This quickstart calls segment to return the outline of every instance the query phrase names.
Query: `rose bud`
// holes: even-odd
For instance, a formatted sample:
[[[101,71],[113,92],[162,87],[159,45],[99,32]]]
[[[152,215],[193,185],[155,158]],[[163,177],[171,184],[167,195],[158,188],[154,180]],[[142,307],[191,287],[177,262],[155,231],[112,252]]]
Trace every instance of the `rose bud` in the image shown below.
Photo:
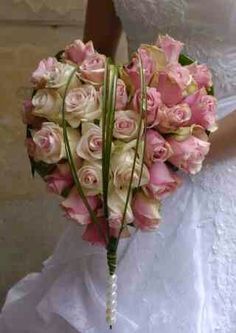
[[[126,88],[125,82],[120,79],[117,80],[116,95],[116,104],[115,109],[118,110],[124,110],[126,109],[127,101],[128,103],[128,98]]]
[[[48,121],[61,122],[61,115],[62,99],[60,95],[57,91],[50,89],[38,89],[32,100],[33,110],[32,109],[32,114],[36,116],[46,118]]]
[[[167,141],[155,130],[148,129],[146,133],[146,137],[145,156],[145,161],[146,165],[150,166],[152,163],[160,161],[164,162],[165,161],[173,154],[171,147]]]
[[[99,98],[98,94],[95,88],[91,85],[86,84],[76,88],[70,90],[66,97],[65,102],[65,117],[68,122],[73,128],[77,128],[80,125],[81,121],[91,121],[100,118],[101,112]]]
[[[70,169],[69,165],[66,163],[62,163],[64,164],[58,164],[55,171],[54,171],[50,174],[44,177],[45,182],[46,180],[47,189],[51,192],[61,195],[63,191],[69,188],[73,185],[73,178]]]
[[[138,137],[139,127],[140,117],[138,113],[134,111],[130,110],[121,111],[123,110],[119,111],[115,111],[115,119],[113,132],[113,136],[117,139],[122,140],[127,142],[132,140]],[[143,130],[143,125],[142,123],[142,127],[140,135],[142,134]]]
[[[58,162],[62,159],[66,158],[66,154],[64,141],[63,134],[63,129],[54,123],[48,122],[44,122],[40,130],[32,132],[32,138],[36,146],[35,151],[34,157],[36,161],[42,161],[49,164]],[[72,129],[68,129],[68,136],[71,149],[73,155],[75,155],[75,148],[79,139],[79,135],[78,132]]]
[[[161,133],[165,133],[172,132],[176,130],[180,127],[186,126],[189,122],[191,118],[192,115],[191,110],[188,104],[186,103],[180,103],[180,104],[173,106],[169,108],[165,106],[162,107],[159,112],[159,117],[160,121],[159,122],[158,129]]]
[[[152,87],[147,87],[147,92],[146,96],[147,100],[147,109],[146,107],[147,116],[146,120],[149,127],[153,127],[159,123],[159,110],[162,105],[163,105],[162,102],[160,93],[158,92],[156,88]],[[140,107],[142,100],[141,93],[140,89],[138,90],[137,90],[133,98],[132,104],[135,111],[140,112]]]
[[[61,205],[65,212],[67,217],[70,218],[78,223],[82,225],[85,225],[91,222],[90,216],[89,212],[80,196],[79,195],[76,188],[73,188],[70,193],[68,197],[61,203]],[[101,204],[101,202],[98,196],[87,196],[86,198],[92,210],[95,211],[98,209]]]
[[[94,53],[83,61],[79,68],[80,70],[80,79],[84,81],[92,84],[101,85],[103,82],[104,78],[105,68],[106,56],[98,53]]]
[[[102,192],[102,166],[101,162],[84,162],[83,166],[77,171],[78,178],[83,189],[85,194],[89,196],[91,196],[99,194]]]
[[[72,44],[68,45],[65,49],[64,55],[65,59],[71,61],[76,64],[79,65],[86,59],[95,53],[94,47],[92,41],[90,41],[85,44],[80,40],[78,39],[79,40],[75,40]]]
[[[149,170],[150,178],[149,184],[145,187],[145,189],[149,195],[156,199],[161,199],[166,197],[176,190],[180,185],[181,183],[180,178],[174,173],[170,171],[170,170],[165,163],[161,162],[155,162],[151,167]]]
[[[160,35],[156,43],[156,45],[160,47],[164,52],[166,56],[168,63],[178,63],[179,57],[184,44],[172,38],[168,35]]]
[[[172,164],[188,173],[192,174],[196,174],[201,170],[203,161],[204,161],[205,157],[209,151],[210,143],[197,137],[190,135],[185,139],[180,141],[173,137],[170,137],[167,139],[173,150],[173,155],[168,159]]]
[[[88,161],[96,160],[102,158],[102,129],[98,126],[92,123],[83,123],[82,128],[82,135],[77,145],[76,151],[78,156]]]
[[[197,124],[201,126],[210,131],[213,131],[217,129],[216,120],[216,111],[217,103],[216,98],[212,96],[207,94],[204,88],[203,88],[192,95],[187,97],[184,101],[190,106],[192,114],[192,116],[188,123],[189,124]]]
[[[205,64],[202,64],[198,65],[197,63],[193,63],[193,64],[187,66],[188,69],[193,78],[196,82],[198,86],[198,88],[202,88],[203,87],[208,88],[212,86],[213,84],[212,79],[212,75],[208,68]]]
[[[160,223],[161,219],[160,212],[160,203],[155,199],[153,199],[144,194],[142,191],[137,191],[139,192],[136,192],[133,198],[132,204],[132,208],[134,216],[134,222],[135,226],[143,231],[152,231],[158,227]]]

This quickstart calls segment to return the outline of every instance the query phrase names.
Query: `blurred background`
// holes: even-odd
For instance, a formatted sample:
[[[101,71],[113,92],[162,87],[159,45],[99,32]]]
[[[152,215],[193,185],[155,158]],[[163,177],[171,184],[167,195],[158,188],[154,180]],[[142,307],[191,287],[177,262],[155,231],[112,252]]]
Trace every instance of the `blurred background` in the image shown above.
[[[52,195],[46,193],[43,181],[38,177],[32,179],[28,160],[24,145],[25,129],[21,122],[20,110],[24,97],[30,94],[29,81],[30,74],[41,58],[56,54],[58,50],[63,49],[65,45],[77,38],[82,38],[86,6],[86,0],[0,0],[0,71],[1,75],[0,86],[0,216],[0,305],[3,304],[7,291],[12,285],[29,272],[41,270],[43,261],[49,256],[68,222],[62,217],[62,213],[58,205],[59,200]],[[122,61],[127,60],[126,41],[123,35],[117,54],[117,60]]]

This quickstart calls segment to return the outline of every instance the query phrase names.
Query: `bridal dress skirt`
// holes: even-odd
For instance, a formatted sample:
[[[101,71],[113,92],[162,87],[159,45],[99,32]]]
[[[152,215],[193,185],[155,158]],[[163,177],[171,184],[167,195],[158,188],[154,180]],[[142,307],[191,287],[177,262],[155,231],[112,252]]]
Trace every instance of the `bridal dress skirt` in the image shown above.
[[[162,211],[163,222],[158,231],[151,233],[135,232],[130,239],[121,241],[119,250],[118,279],[118,311],[117,322],[111,332],[119,333],[236,333],[236,157],[230,159],[216,163],[206,163],[202,172],[194,177],[185,177],[184,185],[172,196],[165,200]],[[14,286],[9,292],[0,317],[0,333],[105,333],[110,331],[105,321],[105,299],[107,278],[106,257],[104,249],[92,246],[81,240],[81,229],[72,222],[62,237],[53,255],[45,262],[42,272],[30,274]],[[236,96],[221,101],[219,105],[219,114],[224,115],[236,108]]]

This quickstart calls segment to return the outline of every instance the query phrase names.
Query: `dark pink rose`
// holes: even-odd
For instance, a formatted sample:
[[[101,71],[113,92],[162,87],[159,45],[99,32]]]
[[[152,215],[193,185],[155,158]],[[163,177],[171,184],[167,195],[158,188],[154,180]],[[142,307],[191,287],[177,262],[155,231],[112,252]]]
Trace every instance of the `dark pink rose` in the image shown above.
[[[178,62],[179,56],[181,51],[183,47],[183,43],[172,38],[168,35],[160,36],[156,43],[164,52],[169,63],[174,63]]]
[[[128,99],[126,88],[126,86],[123,80],[119,79],[118,79],[117,83],[116,94],[116,110],[125,110],[127,105]]]
[[[192,113],[190,108],[188,104],[186,103],[181,103],[176,105],[169,108],[164,106],[160,109],[159,113],[159,117],[160,121],[159,122],[158,129],[163,133],[168,133],[168,132],[177,130],[180,127],[182,127],[188,124],[191,118]]]
[[[155,162],[151,167],[149,170],[150,174],[150,179],[149,183],[145,188],[147,191],[153,198],[158,199],[164,198],[171,194],[173,192],[180,186],[181,182],[179,177],[169,169],[165,163],[161,162]]]
[[[89,212],[86,207],[83,201],[77,191],[76,188],[73,188],[70,193],[68,197],[61,203],[62,208],[65,210],[66,216],[70,218],[78,223],[82,225],[85,225],[91,222],[91,220]],[[87,196],[87,200],[92,210],[95,211],[100,207],[101,202],[98,196]]]
[[[104,218],[103,217],[99,217],[98,219],[97,217],[98,223],[96,224],[91,221],[87,224],[84,232],[82,236],[83,240],[84,240],[94,245],[106,246],[105,236],[107,235],[107,224]]]
[[[170,137],[167,139],[173,150],[173,154],[169,160],[172,164],[188,173],[192,174],[196,174],[201,170],[203,161],[204,161],[205,157],[209,151],[210,143],[191,135],[184,140],[178,141],[174,137]]]
[[[159,74],[157,86],[157,90],[158,90],[161,96],[163,103],[170,107],[177,104],[181,102],[183,98],[183,92],[181,88],[177,83],[176,81],[170,79],[170,78],[166,72],[160,72]]]
[[[102,84],[104,79],[105,68],[106,56],[98,53],[94,53],[89,57],[84,60],[80,66],[80,78],[85,81],[88,82],[96,84]]]
[[[208,88],[212,86],[213,84],[212,79],[212,75],[208,68],[205,64],[201,64],[199,65],[195,63],[192,64],[187,66],[186,66],[193,77],[193,79],[197,82],[198,86],[198,88],[202,88],[203,87]]]
[[[64,54],[66,59],[71,61],[78,65],[80,65],[84,60],[90,56],[95,53],[94,47],[92,41],[87,42],[86,44],[82,42],[82,41],[78,39],[79,40],[75,40],[72,44],[68,45],[65,49],[65,53]]]
[[[146,137],[145,156],[145,163],[149,166],[153,163],[159,161],[165,162],[172,154],[172,150],[168,142],[155,130],[148,129],[146,133]]]
[[[124,66],[124,70],[125,72],[128,76],[131,82],[135,89],[139,89],[140,87],[140,64],[139,60],[138,55],[139,54],[142,61],[142,65],[144,70],[145,80],[147,86],[150,82],[156,69],[156,65],[154,60],[150,54],[147,50],[142,47],[138,49],[138,54],[134,54],[134,55],[131,60],[131,61],[128,65]]]
[[[73,178],[70,169],[69,165],[66,163],[62,163],[64,164],[58,164],[56,169],[52,174],[48,175],[44,178],[46,182],[48,190],[59,195],[61,195],[63,191],[64,190],[71,187],[73,184]]]
[[[32,100],[30,99],[26,99],[23,103],[22,114],[21,112],[23,124],[29,125],[33,126],[31,127],[37,129],[41,127],[41,125],[44,120],[44,119],[34,116],[32,112],[33,111],[33,107]]]
[[[144,231],[151,231],[155,229],[159,226],[161,217],[160,216],[160,203],[155,199],[153,199],[144,194],[142,191],[137,191],[139,192],[136,192],[133,198],[132,204],[132,208],[134,216],[134,223],[136,227]]]
[[[189,124],[197,124],[211,131],[213,131],[217,128],[216,123],[216,111],[217,103],[216,98],[212,96],[207,94],[204,88],[203,88],[192,95],[187,97],[184,101],[190,106],[192,114],[192,116],[189,122]]]
[[[162,102],[160,93],[158,92],[156,88],[152,87],[147,87],[147,96],[146,94],[147,100],[147,125],[150,127],[157,125],[159,122],[159,110],[162,105],[163,105]],[[140,113],[140,106],[142,101],[141,97],[141,93],[140,89],[138,89],[135,94],[132,102],[134,110],[135,110]]]

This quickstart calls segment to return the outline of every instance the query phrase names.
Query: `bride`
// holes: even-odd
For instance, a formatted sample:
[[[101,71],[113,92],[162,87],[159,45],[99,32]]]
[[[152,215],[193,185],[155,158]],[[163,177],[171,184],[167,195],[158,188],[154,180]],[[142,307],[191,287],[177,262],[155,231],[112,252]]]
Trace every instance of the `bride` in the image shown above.
[[[202,63],[206,63],[213,71],[216,93],[219,100],[218,114],[220,129],[210,137],[212,145],[211,154],[201,173],[194,177],[185,177],[185,183],[173,196],[165,201],[163,209],[163,223],[158,232],[150,233],[135,233],[127,243],[124,239],[119,250],[118,281],[118,320],[113,329],[113,333],[236,333],[236,137],[236,95],[236,2],[232,0],[177,0],[113,0],[88,0],[85,39],[92,39],[97,49],[103,53],[114,56],[121,30],[121,23],[127,35],[130,54],[141,43],[155,41],[158,33],[167,34],[185,43],[185,53]],[[80,228],[71,224],[63,236],[51,258],[46,261],[42,272],[28,275],[10,290],[0,318],[0,333],[104,333],[109,331],[104,319],[105,307],[105,284],[106,274],[105,255],[102,249],[89,246],[80,239]]]

